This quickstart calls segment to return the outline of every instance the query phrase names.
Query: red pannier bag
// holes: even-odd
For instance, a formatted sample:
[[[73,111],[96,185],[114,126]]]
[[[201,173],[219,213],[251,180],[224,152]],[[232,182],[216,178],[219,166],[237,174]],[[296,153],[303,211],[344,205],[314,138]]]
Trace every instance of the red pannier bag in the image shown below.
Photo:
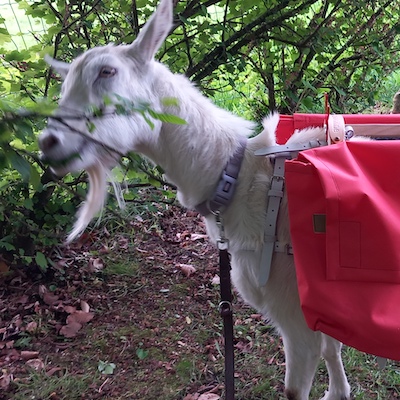
[[[390,359],[400,360],[400,140],[346,142],[299,152],[297,159],[286,161],[285,174],[291,233],[301,305],[308,325],[311,329],[323,332],[358,350]]]
[[[395,135],[400,136],[400,114],[343,114],[342,116],[346,125],[351,125],[354,131],[355,135],[378,137],[390,137]],[[286,143],[295,130],[299,130],[310,127],[325,126],[327,119],[327,114],[308,114],[296,113],[292,115],[280,115],[280,118],[277,129],[277,143]]]

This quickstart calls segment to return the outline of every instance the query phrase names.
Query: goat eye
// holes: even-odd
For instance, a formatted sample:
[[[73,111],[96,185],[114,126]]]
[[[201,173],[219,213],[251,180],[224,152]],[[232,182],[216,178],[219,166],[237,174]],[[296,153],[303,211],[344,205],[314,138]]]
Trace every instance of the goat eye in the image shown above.
[[[99,77],[102,78],[109,78],[115,75],[116,73],[116,69],[111,67],[102,67],[99,73]]]

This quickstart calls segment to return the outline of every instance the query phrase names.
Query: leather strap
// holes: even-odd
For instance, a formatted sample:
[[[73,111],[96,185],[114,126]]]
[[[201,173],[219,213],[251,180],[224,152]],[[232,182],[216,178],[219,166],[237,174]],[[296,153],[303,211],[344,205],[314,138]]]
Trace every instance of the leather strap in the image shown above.
[[[220,281],[220,289],[221,301],[219,307],[220,314],[223,319],[224,331],[225,364],[225,400],[234,400],[235,396],[234,371],[234,345],[233,322],[232,297],[230,272],[231,268],[228,250],[224,249],[219,251]]]

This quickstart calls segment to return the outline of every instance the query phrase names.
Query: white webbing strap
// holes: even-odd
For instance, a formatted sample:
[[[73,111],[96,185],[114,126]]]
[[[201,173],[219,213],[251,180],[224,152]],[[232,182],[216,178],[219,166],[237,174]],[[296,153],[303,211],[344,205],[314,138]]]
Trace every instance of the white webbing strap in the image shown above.
[[[316,147],[325,146],[328,144],[326,141],[318,140],[312,140],[306,143],[299,143],[280,145],[275,145],[262,148],[255,151],[253,155],[260,156],[267,156],[276,155],[289,152],[292,153],[297,153],[301,151]]]
[[[266,224],[264,239],[264,243],[261,255],[259,277],[259,285],[264,286],[267,282],[269,278],[273,254],[276,248],[276,225],[281,201],[283,196],[284,180],[284,170],[285,160],[292,157],[291,153],[282,153],[276,155],[275,160],[274,173],[271,182],[271,186],[268,195],[268,200]]]
[[[326,141],[315,140],[304,144],[278,145],[267,147],[256,151],[255,155],[269,156],[273,157],[275,163],[270,189],[268,192],[268,200],[266,222],[266,226],[264,234],[264,242],[260,259],[259,270],[259,287],[264,286],[268,282],[272,261],[273,253],[278,252],[285,253],[289,255],[293,255],[291,244],[276,241],[276,230],[278,215],[282,198],[283,198],[285,166],[285,161],[297,156],[298,152],[308,149],[327,145]]]

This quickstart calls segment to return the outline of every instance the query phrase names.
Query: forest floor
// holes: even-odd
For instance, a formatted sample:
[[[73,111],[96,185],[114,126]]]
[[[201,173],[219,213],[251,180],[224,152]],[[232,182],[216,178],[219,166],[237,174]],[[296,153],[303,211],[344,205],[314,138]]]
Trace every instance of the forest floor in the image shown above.
[[[197,214],[173,206],[145,219],[136,216],[122,231],[110,234],[105,227],[86,234],[74,244],[51,249],[50,255],[55,264],[44,274],[35,269],[20,268],[5,272],[0,269],[0,399],[72,400],[76,399],[215,400],[224,398],[222,321],[218,313],[219,289],[217,251],[208,243],[203,223]],[[261,316],[243,303],[239,296],[234,294],[236,386],[238,400],[283,399],[284,355],[280,338]],[[345,347],[344,357],[355,399],[400,399],[399,363],[389,362],[385,370],[379,370],[373,357]],[[316,399],[322,396],[327,387],[327,375],[322,363],[317,373],[311,397]]]

